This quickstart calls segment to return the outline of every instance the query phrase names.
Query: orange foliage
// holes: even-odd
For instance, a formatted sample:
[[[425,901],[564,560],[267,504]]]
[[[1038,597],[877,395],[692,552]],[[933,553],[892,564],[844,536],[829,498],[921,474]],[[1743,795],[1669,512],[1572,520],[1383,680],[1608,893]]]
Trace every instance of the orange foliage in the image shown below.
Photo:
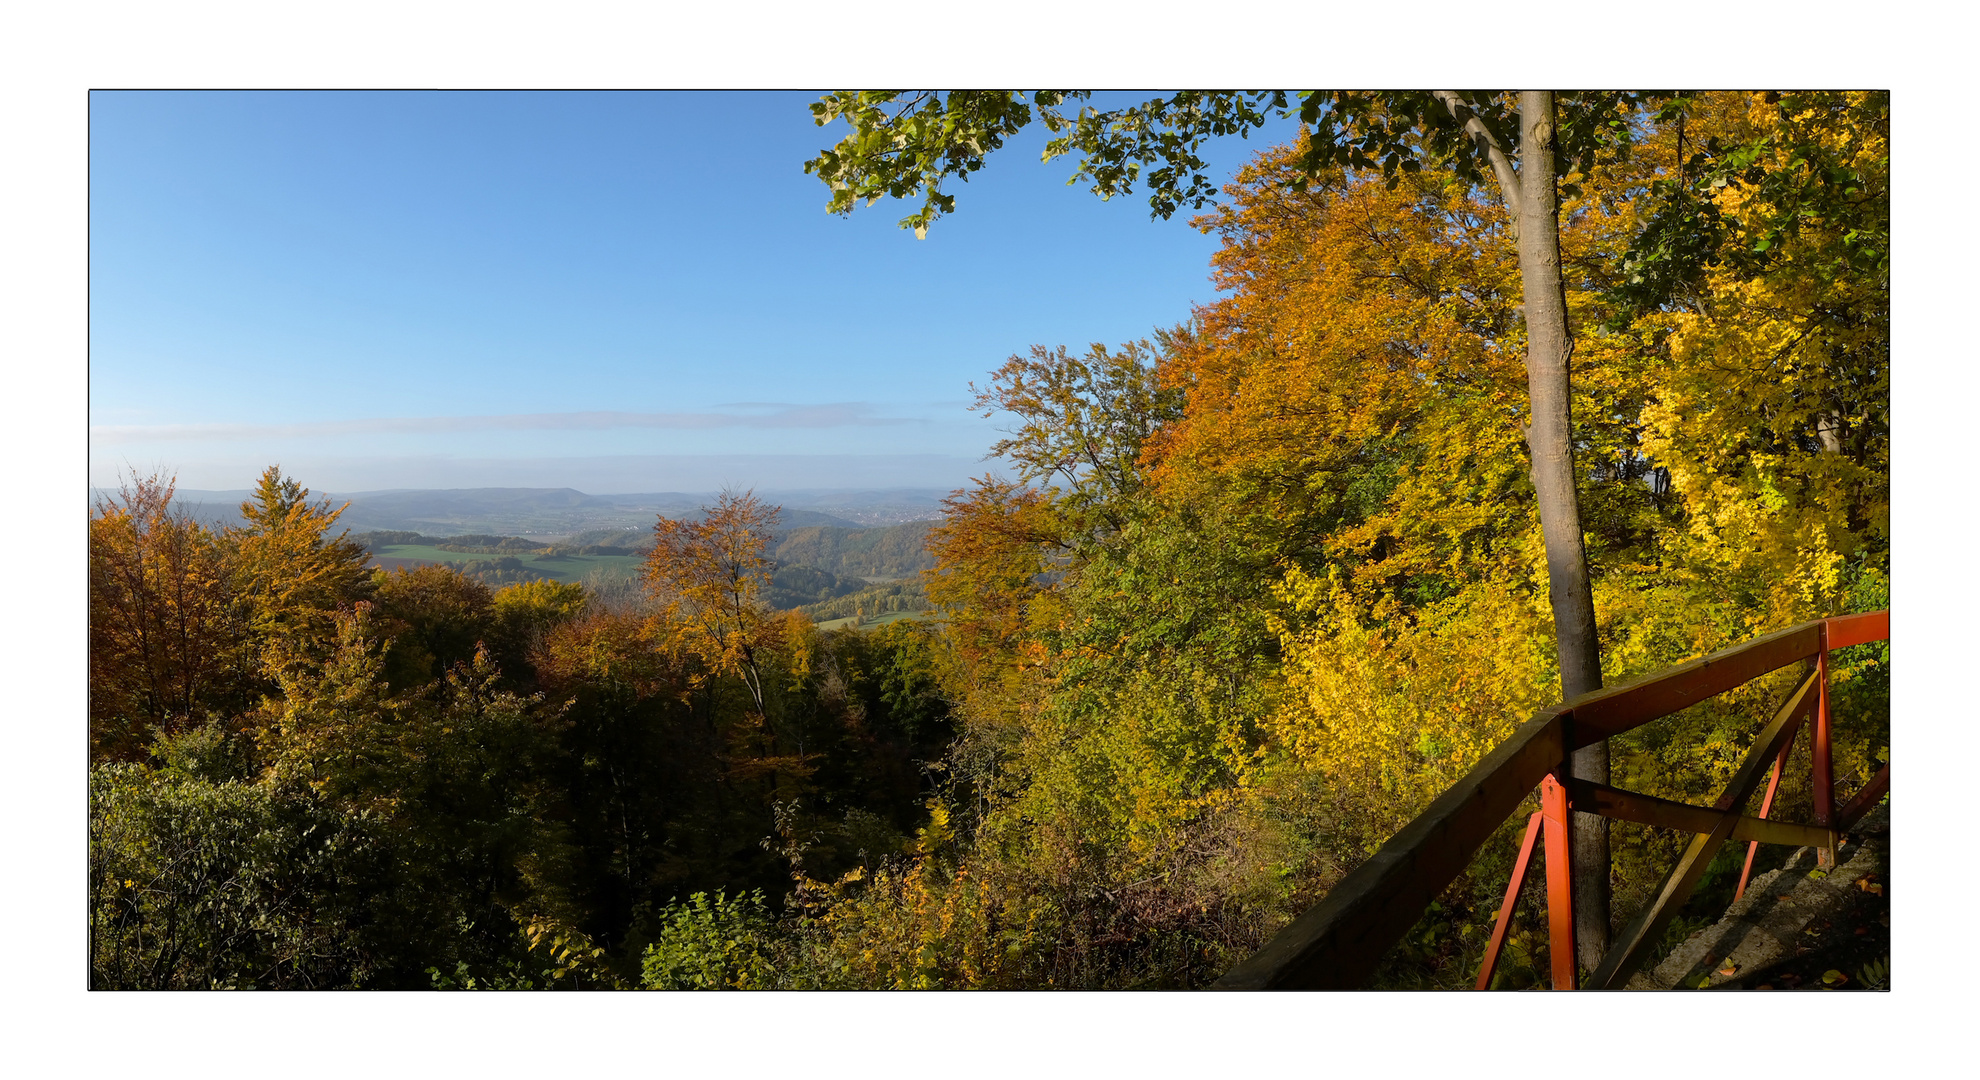
[[[725,491],[700,520],[657,519],[654,548],[647,557],[646,578],[650,590],[665,607],[660,623],[679,645],[698,657],[712,670],[737,673],[749,690],[759,719],[766,719],[761,669],[762,654],[776,647],[782,623],[767,612],[759,599],[775,566],[767,552],[780,508],[766,505],[748,492]]]

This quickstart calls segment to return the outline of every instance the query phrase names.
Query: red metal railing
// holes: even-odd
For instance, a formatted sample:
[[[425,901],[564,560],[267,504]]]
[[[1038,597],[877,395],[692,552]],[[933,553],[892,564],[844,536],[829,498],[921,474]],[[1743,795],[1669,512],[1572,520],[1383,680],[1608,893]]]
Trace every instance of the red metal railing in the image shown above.
[[[1576,811],[1691,832],[1693,839],[1645,908],[1620,935],[1586,982],[1592,989],[1624,986],[1726,841],[1744,840],[1750,845],[1738,888],[1743,892],[1758,843],[1817,847],[1831,862],[1840,836],[1888,791],[1888,764],[1838,811],[1834,806],[1828,687],[1828,653],[1889,637],[1889,612],[1881,611],[1807,622],[1613,688],[1597,691],[1538,713],[1268,944],[1216,982],[1220,989],[1357,987],[1537,784],[1542,808],[1530,819],[1477,983],[1481,989],[1489,984],[1536,847],[1544,849],[1552,981],[1556,989],[1576,988],[1569,820]],[[1689,805],[1570,778],[1568,763],[1573,751],[1671,714],[1785,666],[1811,659],[1813,668],[1763,727],[1723,792],[1711,807]],[[1812,716],[1813,823],[1797,824],[1769,819],[1783,768],[1800,727]],[[1757,817],[1737,812],[1771,770],[1768,789]]]

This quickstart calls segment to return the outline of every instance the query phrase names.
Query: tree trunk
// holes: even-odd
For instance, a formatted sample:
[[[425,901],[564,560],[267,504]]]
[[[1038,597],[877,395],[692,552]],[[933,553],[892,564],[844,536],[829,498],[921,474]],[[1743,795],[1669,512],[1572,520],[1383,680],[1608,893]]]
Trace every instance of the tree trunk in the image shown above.
[[[1569,374],[1572,340],[1568,331],[1560,261],[1554,95],[1546,91],[1525,91],[1520,94],[1518,245],[1528,346],[1526,365],[1532,418],[1526,432],[1543,533],[1564,700],[1601,688],[1602,679],[1591,589],[1579,514],[1573,463]],[[1594,968],[1608,948],[1610,861],[1607,825],[1599,816],[1576,813],[1572,825],[1577,954],[1581,967]],[[1608,783],[1609,762],[1606,742],[1575,752],[1571,771],[1576,778]]]

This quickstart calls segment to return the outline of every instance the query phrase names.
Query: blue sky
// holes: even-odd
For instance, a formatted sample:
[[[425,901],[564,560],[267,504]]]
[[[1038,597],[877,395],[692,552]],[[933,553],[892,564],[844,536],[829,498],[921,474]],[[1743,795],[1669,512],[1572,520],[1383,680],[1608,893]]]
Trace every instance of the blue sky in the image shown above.
[[[1030,345],[1118,343],[1179,322],[1214,295],[1207,273],[1216,242],[1177,218],[1153,222],[1141,196],[1105,202],[1067,181],[1071,159],[1041,165],[1042,132],[1026,132],[955,192],[958,209],[919,241],[896,225],[908,207],[883,202],[842,219],[823,212],[828,190],[800,165],[845,129],[812,124],[807,93],[185,93],[92,93],[90,119],[90,480],[113,484],[119,469],[166,469],[188,488],[241,488],[272,461],[319,491],[398,487],[569,486],[595,492],[959,485],[976,472],[1000,422],[969,412],[969,384]],[[1205,154],[1222,177],[1294,127],[1287,121],[1249,140],[1225,139]]]

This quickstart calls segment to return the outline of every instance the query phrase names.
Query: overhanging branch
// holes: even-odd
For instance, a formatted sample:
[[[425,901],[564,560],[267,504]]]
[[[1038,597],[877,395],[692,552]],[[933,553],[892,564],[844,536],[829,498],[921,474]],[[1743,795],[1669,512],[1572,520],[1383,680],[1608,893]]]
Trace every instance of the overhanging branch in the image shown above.
[[[1432,97],[1444,106],[1473,140],[1479,151],[1485,155],[1501,188],[1502,202],[1512,213],[1509,217],[1516,231],[1518,198],[1521,189],[1519,176],[1504,146],[1476,114],[1469,104],[1456,91],[1441,90],[1430,92]]]

